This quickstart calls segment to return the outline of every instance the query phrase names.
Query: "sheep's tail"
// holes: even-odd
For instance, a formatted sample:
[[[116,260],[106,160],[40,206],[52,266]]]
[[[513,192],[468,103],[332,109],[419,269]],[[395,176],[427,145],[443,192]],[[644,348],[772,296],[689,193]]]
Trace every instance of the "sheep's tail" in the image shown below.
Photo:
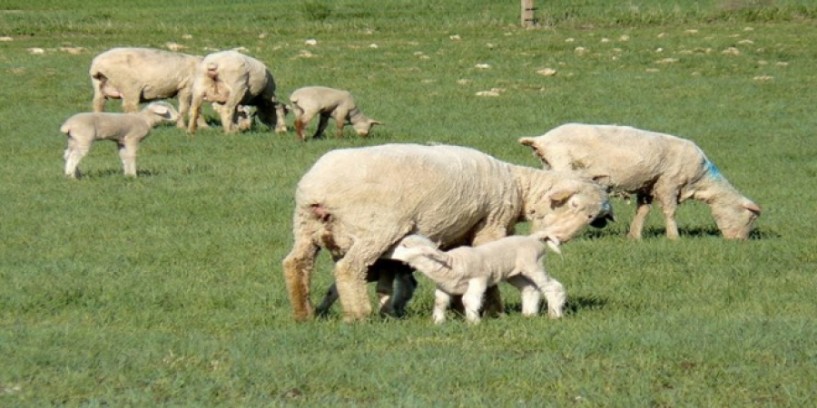
[[[538,240],[542,241],[554,252],[561,255],[560,244],[562,243],[558,239],[550,235],[549,231],[545,230],[541,231],[535,232],[530,235],[531,236]]]
[[[69,123],[64,123],[60,128],[60,132],[61,132],[64,134],[69,134],[71,129],[71,125],[70,127]]]

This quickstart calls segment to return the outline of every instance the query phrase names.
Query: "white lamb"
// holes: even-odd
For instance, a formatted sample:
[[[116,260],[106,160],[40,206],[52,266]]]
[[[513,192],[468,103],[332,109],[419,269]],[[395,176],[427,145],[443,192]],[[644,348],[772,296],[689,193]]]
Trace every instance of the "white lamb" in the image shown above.
[[[448,248],[466,244],[477,245],[511,235],[516,223],[524,219],[532,221],[532,231],[538,231],[546,227],[553,238],[565,243],[594,220],[611,216],[606,193],[597,185],[568,173],[549,171],[510,164],[473,149],[442,145],[387,144],[377,146],[334,150],[324,154],[301,179],[296,190],[293,223],[294,246],[283,262],[284,274],[295,318],[303,321],[313,316],[310,294],[311,277],[319,249],[326,248],[335,260],[334,276],[346,321],[365,319],[372,311],[366,287],[367,274],[374,269],[378,274],[379,287],[390,291],[393,276],[384,265],[397,262],[383,258],[392,247],[405,236],[414,233],[421,234]],[[489,301],[497,303],[498,291],[495,286],[488,290]],[[501,301],[493,306],[501,311]]]
[[[90,112],[75,114],[64,122],[59,130],[68,136],[67,147],[64,153],[65,167],[65,175],[75,179],[79,174],[78,165],[80,161],[87,153],[95,140],[109,140],[117,142],[125,176],[137,176],[135,159],[139,143],[148,136],[152,128],[163,122],[175,122],[180,114],[170,104],[163,102],[153,102],[145,107],[142,111],[134,113],[94,113]]]
[[[194,73],[202,57],[150,48],[114,48],[97,55],[92,61],[89,72],[94,90],[93,105],[93,112],[103,112],[107,98],[122,99],[122,109],[126,112],[139,112],[139,103],[178,97],[179,115],[176,125],[184,129],[191,101]],[[206,126],[202,118],[198,126]]]
[[[630,226],[629,237],[637,239],[641,238],[643,225],[654,198],[661,205],[666,223],[666,234],[669,239],[677,239],[679,235],[675,217],[677,205],[687,199],[699,200],[708,204],[719,229],[726,239],[746,239],[761,211],[759,206],[741,194],[732,186],[698,146],[690,141],[669,135],[623,126],[576,124],[572,123],[560,126],[539,137],[526,137],[519,139],[520,143],[531,147],[547,168],[558,170],[572,170],[583,176],[591,178],[615,190],[637,195],[637,210]]]
[[[379,121],[368,118],[358,109],[350,92],[321,86],[311,86],[297,89],[289,97],[291,105],[295,118],[294,125],[299,139],[304,140],[304,128],[312,119],[315,115],[319,115],[319,121],[317,129],[313,136],[314,139],[321,138],[331,116],[336,124],[336,134],[338,138],[342,137],[344,127],[347,122],[351,123],[357,134],[364,137],[368,135],[373,125],[383,125]]]
[[[526,236],[510,236],[474,247],[462,246],[445,252],[438,249],[432,241],[420,235],[408,235],[392,251],[391,258],[405,262],[427,276],[436,283],[435,302],[432,320],[438,324],[443,323],[453,295],[461,295],[467,321],[478,324],[480,318],[479,312],[485,290],[501,281],[506,281],[521,290],[523,316],[537,315],[542,294],[547,300],[548,314],[552,319],[561,317],[566,295],[562,284],[548,276],[542,263],[548,246],[558,253],[558,241],[550,237],[546,230]]]
[[[242,129],[241,123],[236,119],[237,111],[240,105],[256,106],[258,118],[270,128],[275,127],[276,132],[286,132],[285,117],[286,113],[284,105],[279,103],[275,94],[276,85],[271,73],[261,61],[234,51],[223,51],[207,55],[197,66],[193,86],[191,108],[191,119],[188,125],[188,132],[192,134],[197,131],[197,120],[201,113],[201,105],[205,100],[217,104],[215,109],[219,114],[225,133],[231,133]]]

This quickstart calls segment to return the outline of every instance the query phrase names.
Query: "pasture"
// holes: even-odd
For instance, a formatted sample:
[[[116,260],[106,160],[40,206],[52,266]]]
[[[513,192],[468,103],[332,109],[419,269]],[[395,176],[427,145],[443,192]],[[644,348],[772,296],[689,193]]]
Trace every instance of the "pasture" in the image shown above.
[[[8,0],[0,4],[0,309],[0,406],[624,406],[807,406],[817,400],[817,141],[817,74],[817,7],[807,0],[610,1],[537,1],[539,29],[519,28],[519,1],[474,0],[202,1],[192,3],[139,0],[133,2]],[[433,284],[423,276],[406,318],[342,324],[338,304],[328,319],[294,323],[280,267],[290,247],[294,188],[301,175],[324,153],[332,149],[397,142],[444,143],[470,146],[512,163],[540,166],[529,150],[516,142],[570,121],[630,125],[693,139],[734,185],[764,209],[750,241],[723,241],[705,205],[685,202],[677,216],[682,239],[668,242],[658,209],[651,212],[642,242],[624,237],[635,206],[622,199],[612,200],[618,221],[601,230],[589,229],[546,260],[549,273],[564,284],[568,294],[567,316],[558,321],[520,316],[518,294],[509,284],[501,287],[508,315],[473,326],[454,316],[442,327],[431,324]],[[64,138],[58,127],[68,116],[92,107],[88,67],[94,55],[116,46],[171,48],[194,54],[239,47],[269,66],[283,100],[298,86],[324,85],[351,90],[364,113],[385,123],[364,140],[347,128],[344,137],[297,143],[294,131],[279,136],[261,126],[246,134],[224,135],[218,126],[191,136],[172,126],[157,128],[141,145],[137,159],[138,179],[125,179],[113,143],[98,141],[79,166],[86,177],[71,181],[62,176]],[[312,286],[314,303],[331,281],[331,261],[322,253]]]

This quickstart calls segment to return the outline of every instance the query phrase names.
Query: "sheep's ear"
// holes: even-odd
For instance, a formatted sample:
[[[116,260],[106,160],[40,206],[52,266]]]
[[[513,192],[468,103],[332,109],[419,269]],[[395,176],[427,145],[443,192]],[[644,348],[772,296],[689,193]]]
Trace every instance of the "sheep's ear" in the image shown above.
[[[448,254],[439,250],[426,247],[424,247],[423,251],[426,256],[432,260],[441,264],[447,267],[451,266],[450,265],[450,258]]]
[[[761,208],[755,203],[749,200],[747,200],[743,203],[743,207],[748,210],[752,212],[756,215],[759,216],[761,213]]]
[[[373,125],[384,125],[384,123],[380,121],[376,120],[370,120],[370,124]]]
[[[529,137],[523,137],[518,139],[519,143],[523,145],[523,146],[527,146],[531,148],[534,155],[540,159],[543,163],[547,164],[544,157],[544,151],[536,145],[535,138]]]
[[[169,110],[166,106],[160,105],[155,105],[150,109],[154,112],[160,115],[165,115],[169,114]]]
[[[596,175],[591,178],[593,182],[594,182],[601,185],[606,187],[611,185],[611,179],[609,175]]]

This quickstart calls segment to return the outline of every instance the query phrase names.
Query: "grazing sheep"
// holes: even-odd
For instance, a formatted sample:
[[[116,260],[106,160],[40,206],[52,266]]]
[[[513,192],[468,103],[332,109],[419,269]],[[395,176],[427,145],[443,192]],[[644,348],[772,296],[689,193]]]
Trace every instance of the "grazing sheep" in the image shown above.
[[[523,316],[532,316],[538,314],[541,295],[545,296],[548,306],[548,314],[552,319],[561,317],[566,295],[562,284],[548,276],[542,264],[548,246],[558,253],[558,241],[550,237],[546,231],[540,231],[527,236],[510,236],[475,247],[461,246],[445,252],[438,249],[432,241],[420,235],[409,235],[398,244],[391,253],[391,259],[403,261],[424,274],[436,283],[435,302],[432,321],[440,325],[445,319],[445,313],[451,302],[452,295],[461,295],[467,321],[477,324],[480,320],[479,311],[485,289],[502,281],[506,281],[521,290]]]
[[[65,167],[65,175],[74,179],[79,175],[78,165],[83,156],[87,154],[94,140],[110,140],[116,142],[119,148],[119,154],[123,164],[124,174],[128,176],[136,176],[136,167],[135,158],[139,143],[148,136],[152,128],[163,122],[175,122],[180,114],[170,104],[163,102],[155,102],[146,106],[142,111],[134,113],[83,113],[75,114],[62,124],[60,131],[68,136],[68,146],[64,153]]]
[[[358,108],[350,92],[321,86],[310,86],[295,90],[289,97],[292,110],[295,116],[294,126],[300,140],[304,140],[303,132],[305,127],[315,115],[319,115],[319,123],[313,139],[321,138],[330,118],[334,119],[337,127],[336,134],[338,138],[342,137],[344,124],[351,123],[357,134],[364,137],[368,135],[373,125],[381,125],[381,122],[366,117]]]
[[[677,205],[687,199],[699,200],[708,204],[719,229],[726,239],[747,239],[754,222],[761,212],[759,206],[739,193],[725,178],[699,147],[690,141],[669,135],[623,126],[572,124],[564,124],[538,137],[519,139],[521,144],[530,146],[547,167],[557,170],[572,170],[583,176],[591,178],[615,190],[636,194],[637,198],[636,214],[630,226],[629,236],[638,240],[641,236],[644,222],[654,198],[661,205],[666,223],[666,234],[669,239],[676,239],[679,235],[675,217]]]
[[[524,219],[531,220],[533,232],[547,227],[553,238],[565,243],[593,220],[610,217],[607,195],[600,186],[570,174],[543,170],[509,164],[473,149],[442,145],[387,144],[378,146],[334,150],[322,156],[300,181],[295,194],[296,206],[293,219],[294,246],[283,262],[283,270],[295,318],[303,321],[313,316],[310,300],[311,273],[319,250],[326,247],[335,261],[334,276],[346,321],[365,319],[372,312],[365,284],[368,271],[382,263],[384,255],[404,236],[417,232],[441,244],[443,248],[466,244],[478,245],[511,234],[516,223]],[[394,279],[394,275],[380,271],[380,281]],[[498,299],[498,291],[494,286],[487,294]]]
[[[191,108],[191,119],[188,125],[188,132],[194,134],[198,128],[195,119],[199,117],[203,101],[209,101],[217,105],[216,110],[219,114],[225,133],[232,133],[240,129],[240,125],[236,119],[236,112],[240,105],[256,106],[259,119],[270,128],[274,126],[276,132],[286,132],[285,116],[286,112],[283,104],[279,103],[275,95],[276,85],[270,72],[261,61],[234,51],[223,51],[207,55],[197,66],[193,86]]]
[[[122,107],[124,112],[139,112],[139,103],[178,97],[179,115],[176,125],[181,128],[185,127],[184,121],[188,114],[191,100],[194,73],[202,57],[150,48],[114,48],[97,55],[92,61],[89,72],[94,90],[93,105],[93,112],[102,112],[107,98],[122,99]],[[198,126],[207,126],[202,119]]]

